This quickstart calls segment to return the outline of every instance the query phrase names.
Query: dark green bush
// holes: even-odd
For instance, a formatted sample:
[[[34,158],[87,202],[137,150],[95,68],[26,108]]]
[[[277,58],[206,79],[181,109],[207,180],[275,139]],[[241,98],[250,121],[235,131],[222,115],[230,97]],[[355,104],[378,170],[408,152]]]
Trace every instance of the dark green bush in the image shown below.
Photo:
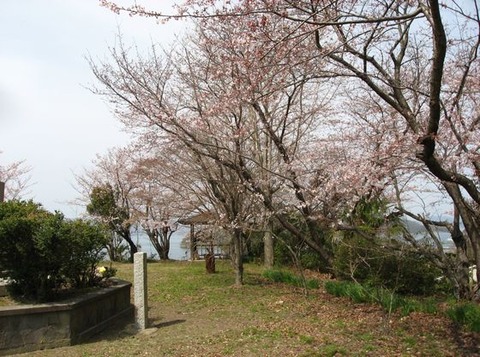
[[[275,265],[280,266],[296,266],[299,264],[303,269],[307,269],[325,272],[327,271],[322,262],[323,261],[319,253],[310,248],[306,243],[291,235],[288,231],[279,229],[275,232],[274,249],[274,255]],[[327,251],[331,251],[331,238],[329,232],[318,232],[319,240],[317,244],[324,247]]]
[[[91,286],[96,284],[98,279],[96,272],[97,263],[104,257],[102,250],[105,245],[107,240],[107,236],[100,226],[91,222],[80,220],[74,220],[72,221],[64,221],[60,231],[61,235],[66,241],[69,253],[64,256],[62,268],[62,272],[71,286],[75,288],[81,288]]]
[[[88,222],[80,220],[68,221],[60,212],[52,213],[45,210],[38,204],[32,202],[16,201],[11,201],[0,204],[0,271],[3,276],[11,279],[10,290],[12,295],[37,301],[46,301],[54,299],[60,291],[66,289],[92,286],[99,282],[100,278],[95,274],[96,264],[102,257],[101,249],[105,246],[106,236],[100,228]]]
[[[404,224],[394,215],[388,215],[388,202],[380,198],[363,197],[357,203],[353,211],[346,214],[345,218],[351,226],[356,227],[356,231],[346,231],[335,241],[333,267],[335,275],[341,279],[356,281],[365,284],[388,289],[402,294],[427,295],[434,293],[437,287],[436,278],[444,274],[432,264],[429,260],[410,245],[400,239]]]
[[[405,295],[428,295],[435,292],[437,285],[436,278],[442,275],[441,271],[437,268],[425,257],[417,251],[412,250],[407,244],[382,238],[368,239],[358,236],[350,235],[340,241],[336,246],[333,265],[335,274],[339,279],[352,280],[371,285],[386,288]]]
[[[245,246],[243,262],[259,262],[263,261],[264,257],[264,242],[263,240],[264,236],[264,232],[252,232],[245,236]]]

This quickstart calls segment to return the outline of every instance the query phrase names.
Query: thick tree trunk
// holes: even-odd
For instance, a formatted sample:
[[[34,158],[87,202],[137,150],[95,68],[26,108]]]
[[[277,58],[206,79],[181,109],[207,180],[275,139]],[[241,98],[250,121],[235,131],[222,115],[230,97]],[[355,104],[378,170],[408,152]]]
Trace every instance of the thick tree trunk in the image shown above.
[[[463,299],[470,299],[475,298],[475,294],[478,294],[478,272],[480,265],[480,223],[474,209],[466,204],[458,184],[450,182],[444,182],[443,184],[454,203],[456,211],[454,226],[454,231],[452,236],[456,249],[457,268],[455,271],[455,285],[457,297]],[[469,272],[469,267],[472,262],[477,268],[477,284],[471,284]],[[463,234],[459,225],[459,216],[464,226],[466,234]]]
[[[169,260],[169,247],[165,247],[161,246],[158,252],[160,260]]]
[[[264,238],[263,236],[264,244],[264,266],[267,268],[272,268],[274,264],[274,243],[272,231],[271,226],[271,224],[268,224],[264,233]]]
[[[243,245],[242,238],[243,236],[241,230],[235,229],[233,233],[232,241],[233,241],[231,252],[232,252],[231,257],[234,270],[235,274],[235,286],[239,286],[243,285]]]
[[[212,253],[208,253],[205,257],[206,272],[209,274],[212,274],[216,272],[215,263],[215,255]]]
[[[170,240],[171,235],[171,231],[167,231],[169,232],[163,232],[159,234],[160,240],[160,245],[159,243],[160,248],[158,252],[161,260],[169,260]]]
[[[146,230],[147,235],[152,245],[159,256],[159,259],[161,259],[161,252],[162,248],[159,243],[158,236],[158,232],[157,234],[156,230]]]
[[[172,233],[171,231],[164,234],[163,232],[159,232],[156,230],[147,230],[146,232],[148,236],[151,243],[158,254],[160,260],[169,260],[170,241],[170,237]]]

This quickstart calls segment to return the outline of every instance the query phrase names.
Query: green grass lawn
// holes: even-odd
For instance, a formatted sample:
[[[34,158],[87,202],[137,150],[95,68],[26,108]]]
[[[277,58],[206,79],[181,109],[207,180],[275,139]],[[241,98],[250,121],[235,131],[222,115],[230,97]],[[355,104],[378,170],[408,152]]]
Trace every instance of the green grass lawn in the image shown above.
[[[206,274],[204,262],[157,262],[148,264],[148,283],[149,329],[137,334],[131,326],[124,327],[112,326],[85,344],[29,353],[29,356],[261,356],[450,356],[473,355],[475,347],[459,346],[459,341],[470,341],[454,330],[451,321],[440,315],[417,313],[405,317],[400,314],[387,314],[379,306],[368,304],[356,304],[345,298],[335,297],[326,293],[321,282],[320,288],[311,290],[307,297],[300,287],[268,281],[262,275],[264,270],[260,265],[250,264],[245,265],[245,286],[234,287],[234,276],[229,262],[216,260],[217,274]],[[119,278],[133,281],[133,268],[131,264],[114,264]]]

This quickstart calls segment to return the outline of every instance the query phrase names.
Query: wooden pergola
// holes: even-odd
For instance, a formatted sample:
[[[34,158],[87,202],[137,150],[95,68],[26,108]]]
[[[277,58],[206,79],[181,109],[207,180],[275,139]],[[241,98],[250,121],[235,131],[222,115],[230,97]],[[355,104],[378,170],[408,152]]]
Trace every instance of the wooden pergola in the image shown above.
[[[217,219],[216,215],[210,212],[202,212],[195,215],[185,218],[179,219],[178,222],[183,225],[190,225],[190,247],[191,257],[190,257],[192,261],[198,259],[198,255],[197,244],[195,236],[195,225],[210,225]]]

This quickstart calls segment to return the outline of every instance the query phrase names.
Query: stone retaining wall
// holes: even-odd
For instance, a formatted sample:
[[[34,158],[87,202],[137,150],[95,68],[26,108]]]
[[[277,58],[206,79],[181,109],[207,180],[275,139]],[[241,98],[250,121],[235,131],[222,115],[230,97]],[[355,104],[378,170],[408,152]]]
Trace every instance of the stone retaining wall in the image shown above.
[[[2,283],[1,281],[0,283],[0,297],[8,295],[7,294],[6,284]]]
[[[131,283],[119,280],[115,280],[112,286],[93,291],[77,297],[61,302],[32,305],[23,305],[4,307],[0,307],[0,356],[76,344],[86,340],[120,319],[126,323],[133,320],[134,308],[130,301],[131,289]]]

